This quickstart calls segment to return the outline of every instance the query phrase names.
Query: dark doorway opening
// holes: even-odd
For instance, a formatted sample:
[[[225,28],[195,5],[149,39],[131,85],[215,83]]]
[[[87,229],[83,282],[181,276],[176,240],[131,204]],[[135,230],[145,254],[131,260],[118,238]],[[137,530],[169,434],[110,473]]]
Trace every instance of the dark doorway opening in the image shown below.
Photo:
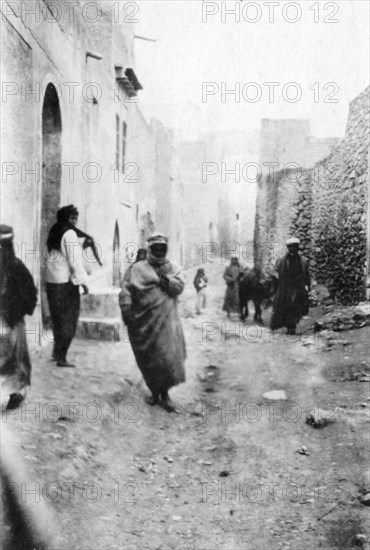
[[[121,268],[120,247],[120,243],[119,230],[118,223],[116,222],[114,234],[113,251],[113,287],[120,287],[121,283]]]
[[[49,83],[46,88],[43,105],[42,116],[42,172],[41,205],[40,247],[43,252],[41,255],[42,260],[41,265],[41,300],[42,316],[44,325],[48,326],[50,321],[50,315],[47,301],[44,277],[46,250],[46,241],[48,233],[55,220],[56,212],[60,205],[61,191],[61,133],[62,129],[60,105],[58,95],[53,84]]]

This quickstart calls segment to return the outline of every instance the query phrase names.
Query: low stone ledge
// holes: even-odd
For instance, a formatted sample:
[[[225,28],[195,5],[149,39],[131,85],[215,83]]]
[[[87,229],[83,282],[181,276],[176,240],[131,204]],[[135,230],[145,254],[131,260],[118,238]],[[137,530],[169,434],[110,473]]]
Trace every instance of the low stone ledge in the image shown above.
[[[120,316],[119,297],[120,288],[106,288],[104,289],[93,289],[89,294],[81,296],[81,316],[88,318],[105,318],[118,317]]]
[[[103,318],[80,317],[77,328],[76,337],[81,340],[86,340],[91,342],[104,341],[118,342],[127,340],[127,331],[119,317]]]

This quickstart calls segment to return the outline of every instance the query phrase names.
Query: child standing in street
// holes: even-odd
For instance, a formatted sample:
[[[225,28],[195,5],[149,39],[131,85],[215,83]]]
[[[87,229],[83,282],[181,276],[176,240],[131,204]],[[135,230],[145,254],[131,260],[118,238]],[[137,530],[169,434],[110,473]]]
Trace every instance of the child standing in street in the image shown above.
[[[208,279],[205,275],[204,269],[200,268],[198,270],[193,283],[197,293],[196,314],[201,314],[201,309],[205,309],[206,303],[206,290]]]

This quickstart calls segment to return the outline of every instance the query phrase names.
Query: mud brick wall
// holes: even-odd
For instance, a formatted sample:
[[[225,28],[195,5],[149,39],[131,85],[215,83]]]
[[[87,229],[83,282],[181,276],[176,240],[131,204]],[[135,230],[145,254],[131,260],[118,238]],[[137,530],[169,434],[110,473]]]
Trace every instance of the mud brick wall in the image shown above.
[[[317,281],[326,285],[332,296],[344,304],[355,304],[365,299],[367,224],[368,161],[369,143],[369,87],[363,93],[351,102],[345,137],[328,158],[321,162],[311,171],[313,200],[312,233],[314,252],[313,273]]]

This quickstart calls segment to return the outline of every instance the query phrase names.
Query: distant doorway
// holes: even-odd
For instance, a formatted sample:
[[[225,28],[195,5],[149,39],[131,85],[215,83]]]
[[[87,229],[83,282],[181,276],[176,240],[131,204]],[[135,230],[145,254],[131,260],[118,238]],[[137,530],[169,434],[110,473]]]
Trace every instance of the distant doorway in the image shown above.
[[[216,233],[215,228],[213,222],[210,222],[209,227],[209,240],[211,243],[215,243],[216,241]]]
[[[121,283],[121,269],[120,246],[120,240],[118,223],[116,222],[114,234],[113,249],[113,287],[120,287]]]
[[[43,253],[41,255],[41,303],[43,323],[47,326],[49,324],[50,316],[47,300],[44,278],[45,264],[45,250],[48,233],[55,220],[56,212],[60,206],[61,190],[61,134],[62,130],[61,115],[59,100],[56,90],[53,84],[48,84],[45,93],[42,112],[42,172],[41,205],[40,246]]]

